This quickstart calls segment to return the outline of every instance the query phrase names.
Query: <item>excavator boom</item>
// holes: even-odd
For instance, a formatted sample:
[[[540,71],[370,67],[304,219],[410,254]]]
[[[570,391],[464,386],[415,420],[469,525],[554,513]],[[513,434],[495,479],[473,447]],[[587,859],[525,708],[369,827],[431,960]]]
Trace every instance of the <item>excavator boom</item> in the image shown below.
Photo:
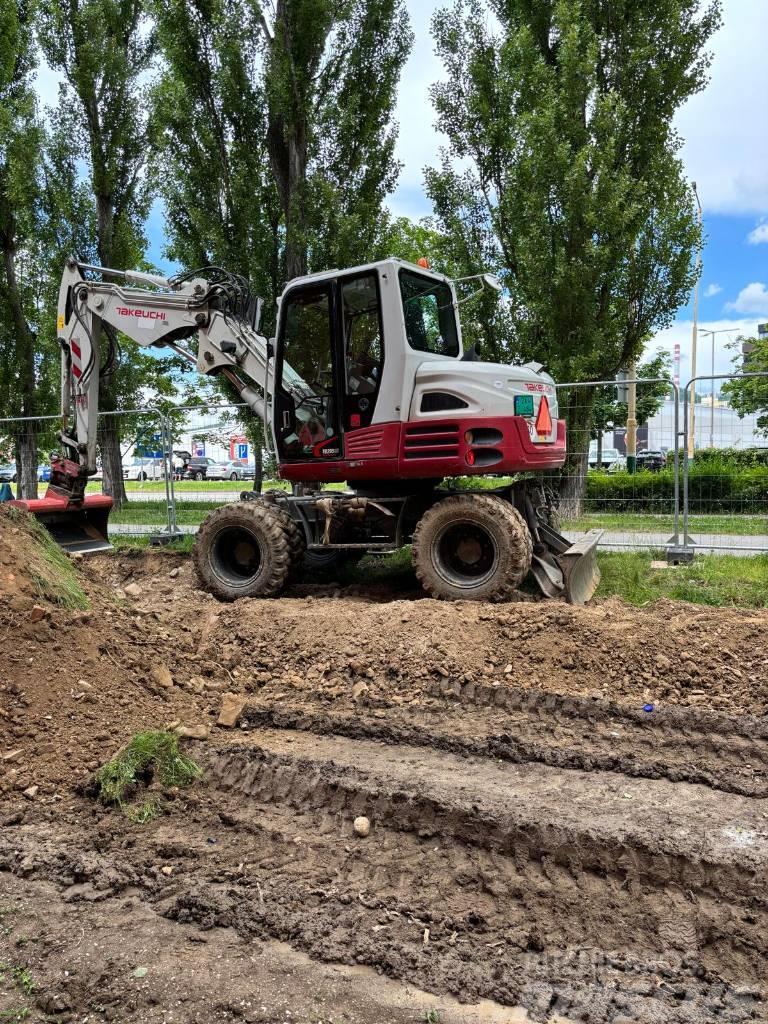
[[[61,350],[61,455],[52,460],[50,482],[44,499],[15,501],[38,517],[66,551],[84,553],[108,549],[107,522],[112,503],[108,495],[86,495],[88,480],[96,471],[100,390],[104,377],[113,369],[116,348],[115,332],[120,331],[144,348],[168,348],[187,358],[201,374],[225,374],[250,408],[265,420],[270,345],[257,331],[262,301],[253,298],[245,281],[216,267],[172,279],[153,274],[96,267],[70,259],[66,264],[59,291],[57,334]],[[191,337],[198,338],[194,352],[183,344]]]

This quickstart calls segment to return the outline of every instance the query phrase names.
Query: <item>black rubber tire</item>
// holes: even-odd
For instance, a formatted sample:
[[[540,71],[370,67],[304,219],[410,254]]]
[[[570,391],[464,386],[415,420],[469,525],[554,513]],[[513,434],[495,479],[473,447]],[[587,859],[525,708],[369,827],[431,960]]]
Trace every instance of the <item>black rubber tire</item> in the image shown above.
[[[531,534],[521,514],[507,501],[496,495],[467,494],[450,496],[433,505],[419,521],[413,535],[412,557],[416,573],[424,589],[433,597],[449,600],[506,600],[517,590],[530,569],[533,550]],[[463,560],[456,547],[465,543],[474,559]]]
[[[200,527],[193,550],[193,564],[202,586],[221,600],[231,601],[244,597],[271,597],[280,593],[286,585],[292,568],[292,555],[282,518],[276,509],[262,502],[240,502],[226,505],[210,513]]]
[[[238,473],[234,472],[230,474],[229,479],[230,481],[234,481],[238,480]]]
[[[252,504],[261,502],[271,509],[278,518],[284,530],[289,547],[291,564],[289,574],[289,580],[294,580],[302,574],[304,560],[306,553],[306,543],[303,531],[286,509],[270,501],[269,497],[265,496],[255,502],[251,501]]]
[[[198,471],[193,474],[193,479],[197,481],[201,481],[205,478],[203,473]]]

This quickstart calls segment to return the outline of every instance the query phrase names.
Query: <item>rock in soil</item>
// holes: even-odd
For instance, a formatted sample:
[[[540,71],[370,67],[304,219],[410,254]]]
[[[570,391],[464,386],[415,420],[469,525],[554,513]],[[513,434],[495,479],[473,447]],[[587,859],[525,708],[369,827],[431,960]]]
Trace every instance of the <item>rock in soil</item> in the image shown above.
[[[221,707],[217,722],[218,725],[228,728],[234,727],[237,723],[241,715],[246,702],[244,697],[238,694],[226,692],[221,695]]]

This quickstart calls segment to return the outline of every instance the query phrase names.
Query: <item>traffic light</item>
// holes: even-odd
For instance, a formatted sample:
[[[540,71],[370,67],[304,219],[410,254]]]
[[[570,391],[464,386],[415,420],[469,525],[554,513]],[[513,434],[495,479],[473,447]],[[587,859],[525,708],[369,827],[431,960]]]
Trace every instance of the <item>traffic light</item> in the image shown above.
[[[629,387],[627,383],[629,378],[626,370],[621,370],[616,375],[616,395],[617,401],[624,404],[628,404],[629,396]]]

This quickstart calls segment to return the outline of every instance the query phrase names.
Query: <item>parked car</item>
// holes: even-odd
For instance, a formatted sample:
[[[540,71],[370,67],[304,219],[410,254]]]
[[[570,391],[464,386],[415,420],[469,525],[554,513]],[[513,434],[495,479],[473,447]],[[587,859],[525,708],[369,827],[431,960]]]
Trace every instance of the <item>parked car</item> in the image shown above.
[[[0,467],[0,483],[5,483],[16,482],[17,477],[16,466],[14,465],[5,465]]]
[[[162,479],[163,473],[163,463],[161,459],[145,458],[135,458],[128,462],[123,462],[123,476],[124,480],[134,480],[141,481]]]
[[[637,452],[637,469],[644,469],[653,472],[657,472],[665,468],[667,464],[667,458],[666,453],[661,450],[645,450]]]
[[[185,479],[201,481],[205,479],[214,479],[215,477],[209,476],[209,470],[220,465],[214,459],[207,457],[192,457],[188,462],[184,476]]]
[[[589,451],[588,460],[589,468],[594,469],[600,468],[605,469],[610,468],[621,456],[617,448],[603,448],[599,465],[598,460],[597,448],[591,445]]]
[[[51,467],[47,464],[40,464],[37,468],[38,481],[41,482],[48,483],[51,478]]]
[[[240,480],[253,479],[255,474],[254,466],[246,464],[236,460],[217,465],[216,469],[221,468],[222,471],[220,479],[229,480]]]

